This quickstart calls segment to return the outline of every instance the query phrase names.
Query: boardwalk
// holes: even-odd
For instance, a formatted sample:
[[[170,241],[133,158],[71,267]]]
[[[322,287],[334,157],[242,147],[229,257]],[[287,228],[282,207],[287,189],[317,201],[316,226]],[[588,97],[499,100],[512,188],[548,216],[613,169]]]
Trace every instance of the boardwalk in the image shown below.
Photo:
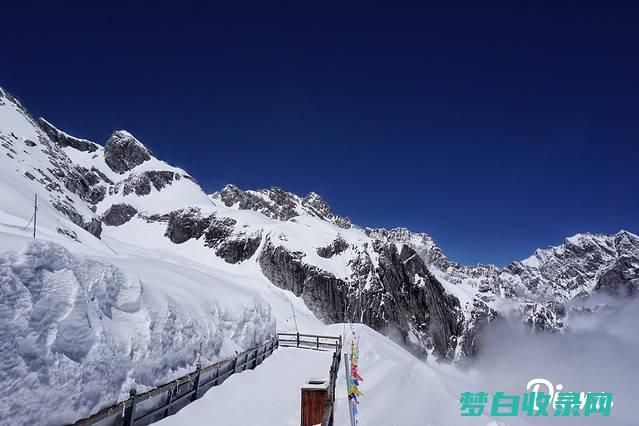
[[[234,375],[221,385],[208,391],[202,398],[186,407],[176,414],[157,423],[162,426],[181,425],[207,425],[216,424],[230,426],[242,426],[254,424],[293,425],[298,426],[300,422],[300,389],[306,380],[313,377],[327,377],[332,355],[330,351],[326,352],[282,347],[276,351],[255,370],[250,370]]]

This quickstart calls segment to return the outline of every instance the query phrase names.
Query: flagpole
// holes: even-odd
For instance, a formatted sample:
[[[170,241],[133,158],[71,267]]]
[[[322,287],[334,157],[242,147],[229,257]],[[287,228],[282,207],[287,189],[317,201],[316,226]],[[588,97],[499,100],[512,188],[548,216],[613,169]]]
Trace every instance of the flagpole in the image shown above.
[[[36,236],[37,218],[38,203],[37,202],[37,193],[35,194],[34,209],[34,222],[33,237],[35,240]]]

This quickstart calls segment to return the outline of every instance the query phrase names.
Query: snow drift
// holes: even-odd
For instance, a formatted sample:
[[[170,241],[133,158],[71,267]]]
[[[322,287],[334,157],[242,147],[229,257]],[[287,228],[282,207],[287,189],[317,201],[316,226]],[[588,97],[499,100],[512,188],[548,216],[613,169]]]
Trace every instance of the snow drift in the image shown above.
[[[198,310],[158,291],[132,274],[104,260],[73,254],[58,243],[34,241],[19,252],[11,252],[0,255],[0,354],[0,384],[6,397],[1,398],[0,415],[4,422],[23,424],[60,424],[70,422],[103,406],[127,398],[130,389],[135,387],[139,391],[163,383],[194,369],[201,350],[201,361],[206,364],[272,337],[275,327],[269,305],[258,296],[246,300],[202,301]]]

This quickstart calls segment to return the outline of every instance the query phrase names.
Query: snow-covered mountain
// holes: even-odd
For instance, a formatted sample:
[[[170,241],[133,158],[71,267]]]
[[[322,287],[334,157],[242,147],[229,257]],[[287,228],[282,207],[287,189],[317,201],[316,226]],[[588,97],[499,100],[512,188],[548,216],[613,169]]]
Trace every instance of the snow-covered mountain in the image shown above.
[[[367,234],[373,237],[408,245],[416,250],[423,259],[430,270],[449,292],[456,295],[460,300],[479,299],[498,311],[504,311],[504,301],[510,302],[506,306],[520,310],[524,320],[538,329],[560,330],[563,326],[562,319],[566,314],[566,303],[576,298],[583,298],[599,291],[616,296],[626,296],[634,294],[639,287],[639,236],[624,230],[612,235],[584,233],[567,238],[561,245],[536,250],[529,258],[511,263],[504,268],[488,265],[465,266],[449,260],[429,236],[422,233],[415,233],[403,228],[391,229],[366,229]]]
[[[103,145],[69,135],[42,118],[34,121],[16,99],[2,90],[2,146],[6,151],[2,190],[20,193],[5,193],[4,200],[22,200],[2,212],[21,219],[29,215],[34,191],[44,201],[39,221],[55,220],[57,232],[86,243],[91,237],[80,238],[78,230],[68,225],[70,221],[100,239],[103,230],[129,243],[147,247],[147,235],[163,236],[178,246],[190,241],[206,255],[235,265],[251,259],[269,281],[302,297],[311,310],[324,321],[358,320],[445,359],[474,353],[474,327],[498,315],[503,298],[517,301],[522,312],[540,328],[558,328],[565,313],[562,303],[602,288],[613,293],[632,291],[637,287],[639,244],[637,236],[624,230],[613,236],[582,234],[569,238],[560,246],[539,250],[531,257],[500,268],[490,265],[464,266],[449,260],[429,235],[402,229],[359,229],[348,218],[337,215],[319,195],[312,193],[302,197],[278,188],[244,191],[231,184],[208,197],[186,172],[157,159],[140,141],[126,131],[115,131]]]
[[[300,326],[310,331],[325,322],[362,322],[417,352],[446,360],[462,359],[477,353],[479,332],[491,320],[513,310],[537,329],[562,330],[569,300],[600,291],[623,296],[639,288],[639,237],[625,230],[613,235],[580,234],[567,239],[562,245],[536,251],[532,257],[501,268],[490,265],[464,266],[449,260],[429,235],[401,229],[362,229],[338,214],[315,192],[302,197],[277,188],[250,191],[230,185],[208,196],[187,172],[158,159],[136,137],[123,130],[114,132],[103,145],[66,134],[44,119],[34,120],[16,99],[0,88],[0,249],[1,309],[0,333],[2,344],[4,382],[17,391],[12,404],[20,404],[20,393],[38,389],[38,373],[54,382],[73,373],[73,380],[65,379],[64,390],[69,395],[103,378],[87,376],[86,370],[100,363],[121,364],[123,373],[99,389],[120,389],[120,393],[97,392],[91,400],[75,401],[60,418],[67,422],[76,413],[86,413],[105,401],[125,396],[132,384],[148,386],[171,377],[156,372],[169,370],[176,374],[195,365],[196,355],[212,358],[249,346],[279,330],[292,329],[289,297],[293,299]],[[38,241],[30,242],[31,222],[35,194],[38,198]],[[42,366],[58,366],[41,372]]]

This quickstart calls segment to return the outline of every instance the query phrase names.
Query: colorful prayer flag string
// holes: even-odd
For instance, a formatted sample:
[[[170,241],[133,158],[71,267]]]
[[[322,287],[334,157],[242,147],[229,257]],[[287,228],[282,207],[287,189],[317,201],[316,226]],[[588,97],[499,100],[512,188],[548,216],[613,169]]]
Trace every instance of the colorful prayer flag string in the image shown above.
[[[352,412],[355,419],[355,424],[357,424],[357,420],[356,416],[358,413],[359,397],[363,396],[363,394],[359,389],[360,383],[365,380],[358,374],[359,348],[359,338],[356,334],[353,326],[351,325],[352,336],[350,361],[351,361],[350,381],[348,390],[348,394],[352,399]]]

